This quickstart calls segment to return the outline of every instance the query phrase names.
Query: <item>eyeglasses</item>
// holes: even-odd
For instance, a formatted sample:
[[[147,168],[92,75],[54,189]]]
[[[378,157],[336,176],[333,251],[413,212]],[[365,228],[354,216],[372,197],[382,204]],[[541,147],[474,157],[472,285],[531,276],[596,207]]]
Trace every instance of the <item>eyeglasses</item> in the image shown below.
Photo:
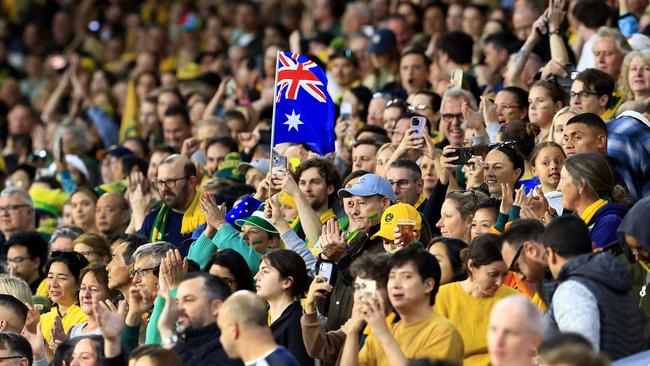
[[[159,267],[150,267],[148,268],[142,268],[135,270],[131,270],[130,273],[133,278],[140,277],[140,278],[144,276],[146,272],[153,272],[151,273],[155,276],[159,276]]]
[[[395,180],[390,180],[388,181],[392,188],[393,185],[397,185],[397,187],[401,189],[405,189],[409,187],[411,182],[407,179],[400,179],[402,180],[393,181]]]
[[[576,92],[571,91],[570,94],[570,99],[575,99],[576,97],[583,101],[587,99],[590,95],[597,95],[597,93],[586,91],[582,90],[584,91]]]
[[[404,102],[400,99],[396,98],[397,99],[393,99],[387,102],[386,107],[387,108],[391,108],[389,107],[395,106],[397,105],[402,106]]]
[[[522,244],[518,249],[509,267],[509,271],[516,272],[520,272],[520,269],[518,265],[518,259],[523,251],[524,245]]]
[[[412,112],[423,111],[433,107],[431,106],[433,105],[425,104],[418,104],[414,105],[408,105],[407,109]]]
[[[17,256],[18,257],[11,258],[7,258],[4,264],[6,265],[4,266],[8,266],[12,263],[15,264],[19,264],[26,260],[31,259],[33,258],[29,257]]]
[[[462,113],[454,114],[450,114],[446,113],[448,114],[442,114],[441,118],[446,122],[449,123],[455,121],[453,120],[457,120],[462,123],[464,120],[463,114]]]
[[[152,184],[153,188],[157,190],[161,189],[163,185],[164,185],[169,188],[174,188],[176,185],[178,181],[189,178],[189,176],[184,176],[182,177],[163,180],[153,181]]]
[[[19,204],[17,205],[1,206],[0,209],[0,214],[8,213],[10,214],[16,212],[18,209],[32,206],[25,204]]]
[[[517,143],[518,142],[510,140],[512,141],[507,141],[492,143],[488,145],[488,149],[491,150],[498,148],[505,147],[515,148],[515,147]]]
[[[14,359],[18,359],[27,358],[24,356],[3,356],[5,357],[0,357],[0,361]]]

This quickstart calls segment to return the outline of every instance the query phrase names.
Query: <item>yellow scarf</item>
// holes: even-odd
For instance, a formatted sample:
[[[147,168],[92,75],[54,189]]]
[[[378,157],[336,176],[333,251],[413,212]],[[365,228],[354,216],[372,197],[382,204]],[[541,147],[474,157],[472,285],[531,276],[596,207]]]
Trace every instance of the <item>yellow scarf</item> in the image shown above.
[[[206,218],[204,214],[197,208],[202,191],[198,190],[195,195],[190,205],[183,215],[181,227],[181,234],[191,233],[200,225],[206,222]]]
[[[586,208],[580,215],[580,218],[588,225],[598,211],[604,206],[609,203],[607,200],[601,199],[599,199],[593,203]]]
[[[413,206],[413,207],[417,209],[426,199],[427,198],[423,195],[425,194],[421,194]]]

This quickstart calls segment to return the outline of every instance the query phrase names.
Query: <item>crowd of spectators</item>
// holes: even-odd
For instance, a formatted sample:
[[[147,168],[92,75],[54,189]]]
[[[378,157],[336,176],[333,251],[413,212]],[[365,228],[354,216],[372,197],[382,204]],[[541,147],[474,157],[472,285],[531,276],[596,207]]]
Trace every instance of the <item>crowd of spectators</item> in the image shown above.
[[[0,363],[14,365],[284,365],[373,365],[560,366],[605,365],[650,349],[650,302],[645,301],[650,275],[650,16],[647,0],[224,0],[67,0],[33,1],[0,1]],[[289,124],[275,119],[277,53],[303,54],[324,70],[337,114],[332,122],[323,117],[317,122],[331,126],[336,151],[321,156],[304,142],[273,144],[273,130]]]

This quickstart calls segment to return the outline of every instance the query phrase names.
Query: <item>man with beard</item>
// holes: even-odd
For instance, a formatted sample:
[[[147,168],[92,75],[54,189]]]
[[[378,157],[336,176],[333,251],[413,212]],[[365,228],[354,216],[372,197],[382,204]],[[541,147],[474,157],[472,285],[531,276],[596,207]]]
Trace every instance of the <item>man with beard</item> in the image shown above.
[[[176,353],[185,365],[241,365],[239,361],[231,360],[224,351],[220,341],[220,331],[215,320],[223,303],[230,294],[229,286],[219,277],[205,273],[195,272],[186,275],[178,287],[176,294],[176,302],[169,293],[163,294],[166,301],[162,314],[167,316],[161,316],[158,326],[161,336],[163,346],[170,349]],[[180,337],[175,333],[178,328]]]
[[[163,159],[158,167],[157,180],[152,182],[153,188],[158,190],[163,202],[162,207],[152,211],[146,216],[139,233],[153,242],[160,241],[166,241],[174,244],[180,251],[182,255],[186,256],[191,242],[191,234],[198,226],[205,222],[205,215],[197,208],[200,195],[197,191],[197,184],[196,169],[194,165],[187,157],[176,154]]]
[[[543,224],[539,220],[528,219],[515,221],[501,236],[501,253],[504,261],[509,267],[510,271],[517,272],[519,277],[518,282],[526,281],[536,288],[537,292],[534,295],[532,300],[540,309],[545,310],[545,304],[540,304],[542,295],[542,286],[545,281],[550,280],[550,272],[547,271],[546,252],[541,240],[543,234],[545,229]]]
[[[296,171],[294,175],[295,181],[289,176],[273,178],[274,187],[280,187],[295,200],[299,215],[291,222],[291,226],[301,238],[305,238],[309,246],[316,243],[321,233],[322,226],[329,220],[337,217],[332,209],[340,183],[340,178],[334,165],[330,162],[322,158],[313,158],[303,162]]]

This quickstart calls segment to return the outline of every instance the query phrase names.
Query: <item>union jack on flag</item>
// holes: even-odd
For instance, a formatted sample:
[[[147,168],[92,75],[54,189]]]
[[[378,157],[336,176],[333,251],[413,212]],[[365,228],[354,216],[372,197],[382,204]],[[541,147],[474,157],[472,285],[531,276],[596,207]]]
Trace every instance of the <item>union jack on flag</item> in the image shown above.
[[[295,53],[279,51],[277,57],[275,95],[275,110],[273,121],[274,137],[271,145],[285,142],[300,143],[305,143],[316,152],[323,155],[334,151],[335,134],[334,129],[335,109],[333,101],[327,90],[327,78],[324,70],[306,56]]]
[[[319,88],[324,85],[317,76],[310,69],[319,67],[311,60],[304,62],[298,62],[300,55],[296,53],[289,53],[280,52],[278,61],[280,66],[277,72],[277,82],[280,88],[278,92],[278,97],[277,101],[279,102],[283,91],[285,98],[294,100],[297,99],[298,91],[302,88],[320,102],[327,103],[327,97],[324,91]]]

